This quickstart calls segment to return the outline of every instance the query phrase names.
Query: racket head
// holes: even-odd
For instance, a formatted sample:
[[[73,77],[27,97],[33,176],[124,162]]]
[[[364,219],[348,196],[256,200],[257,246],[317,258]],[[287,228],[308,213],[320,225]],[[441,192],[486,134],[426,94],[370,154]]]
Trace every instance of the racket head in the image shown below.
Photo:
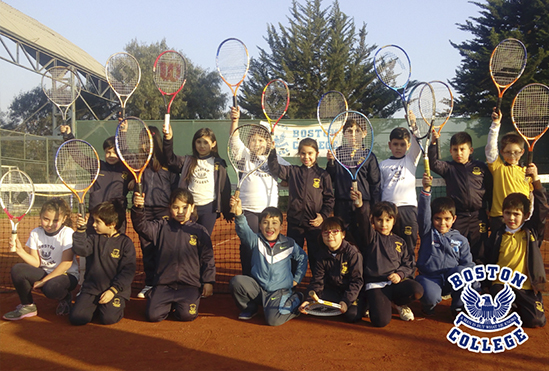
[[[288,108],[290,100],[290,92],[287,83],[281,79],[273,79],[263,89],[261,101],[263,111],[271,127],[271,133],[274,132],[275,127],[285,114]]]
[[[35,192],[34,185],[31,178],[24,172],[18,169],[14,169],[5,173],[0,180],[0,205],[10,220],[18,222],[28,213],[29,213],[34,203],[35,197]]]
[[[237,106],[236,98],[236,94],[239,86],[244,80],[247,74],[249,66],[249,56],[248,51],[244,43],[240,40],[236,38],[228,38],[219,45],[216,56],[216,66],[219,74],[222,79],[229,87],[233,93],[234,99],[234,106]]]
[[[80,203],[84,203],[84,197],[86,193],[92,186],[99,175],[100,167],[100,162],[99,157],[94,147],[89,143],[83,140],[77,139],[73,139],[63,143],[57,150],[55,158],[55,168],[58,176],[65,186],[75,194],[78,198]]]
[[[389,44],[378,49],[374,57],[374,67],[376,74],[381,82],[386,86],[396,91],[400,89],[405,89],[410,80],[411,74],[411,62],[406,52],[400,46]]]
[[[407,107],[408,121],[411,132],[415,135],[417,139],[421,139],[425,138],[430,134],[436,111],[434,89],[428,82],[421,82],[411,89],[407,99]]]
[[[154,63],[153,68],[153,80],[160,92],[164,95],[176,95],[184,86],[186,81],[187,67],[186,59],[179,53],[172,50],[168,50],[159,54]]]
[[[115,136],[115,146],[117,154],[120,159],[133,175],[137,183],[140,183],[142,172],[147,166],[152,156],[154,147],[152,134],[145,122],[138,118],[130,116],[121,121],[118,125]]]
[[[435,102],[435,113],[433,125],[432,129],[435,129],[439,134],[446,123],[447,123],[453,111],[454,103],[453,94],[451,90],[449,85],[442,81],[435,80],[428,83],[432,86],[434,92]]]
[[[49,100],[59,107],[63,117],[64,122],[66,119],[66,114],[70,105],[72,105],[80,95],[81,89],[81,82],[77,74],[67,67],[56,66],[48,69],[42,76],[41,84],[42,89]]]
[[[334,307],[329,305],[322,304],[317,302],[315,302],[308,305],[304,308],[305,313],[311,315],[324,317],[341,315],[342,313],[339,308]]]
[[[107,81],[120,100],[122,108],[125,109],[126,102],[137,88],[141,78],[141,69],[136,58],[130,54],[125,52],[119,52],[110,56],[107,61],[105,69]]]
[[[342,165],[351,174],[352,179],[356,179],[356,174],[369,157],[372,151],[374,140],[373,128],[367,117],[363,114],[357,111],[345,111],[336,116],[330,125],[328,131],[328,141],[330,149],[338,163]],[[352,173],[350,169],[356,169]]]
[[[336,116],[343,112],[346,112],[348,109],[348,105],[347,101],[345,97],[341,92],[337,91],[328,91],[322,95],[318,103],[317,108],[317,119],[319,124],[327,136],[329,131],[323,125],[330,125]],[[339,120],[346,121],[346,117],[344,116],[339,118]]]
[[[237,173],[244,174],[239,177],[238,190],[244,179],[255,171],[261,168],[267,161],[269,154],[273,147],[272,138],[270,132],[264,126],[255,124],[240,125],[233,131],[229,139],[227,148],[229,161]]]
[[[489,68],[491,78],[498,89],[498,93],[503,94],[499,89],[506,89],[519,79],[525,69],[527,60],[527,53],[526,48],[520,40],[512,38],[508,38],[500,42],[494,49],[490,57]]]
[[[521,89],[512,102],[511,111],[511,116],[513,124],[518,132],[529,144],[531,152],[535,143],[530,144],[529,141],[536,141],[548,130],[549,124],[549,88],[545,85],[537,83],[527,85]]]

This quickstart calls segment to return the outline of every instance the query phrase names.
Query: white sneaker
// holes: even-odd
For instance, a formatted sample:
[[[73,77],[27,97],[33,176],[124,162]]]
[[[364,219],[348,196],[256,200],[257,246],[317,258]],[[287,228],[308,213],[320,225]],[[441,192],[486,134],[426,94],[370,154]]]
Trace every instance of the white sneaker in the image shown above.
[[[397,310],[401,319],[404,321],[413,321],[414,319],[414,315],[411,309],[407,306],[398,306],[394,305]]]
[[[137,294],[137,297],[140,298],[145,298],[146,293],[153,288],[151,287],[153,286],[145,286],[141,291],[141,292]]]

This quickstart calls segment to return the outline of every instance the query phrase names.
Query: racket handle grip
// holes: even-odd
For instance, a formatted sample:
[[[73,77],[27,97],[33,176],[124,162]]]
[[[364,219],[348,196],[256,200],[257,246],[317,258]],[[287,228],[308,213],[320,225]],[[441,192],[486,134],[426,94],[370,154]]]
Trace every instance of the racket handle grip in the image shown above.
[[[78,207],[78,211],[80,215],[84,218],[85,218],[85,207],[84,203],[79,203]]]
[[[12,252],[16,252],[16,244],[17,232],[16,230],[12,230],[10,238],[11,243],[9,251]]]
[[[429,161],[428,157],[425,157],[424,160],[424,165],[425,173],[430,177],[431,175]]]
[[[164,128],[164,132],[168,132],[169,131],[170,119],[170,115],[168,112],[166,115],[165,113]]]
[[[135,188],[135,192],[139,194],[142,194],[143,192],[142,188],[142,184],[143,183],[140,182],[136,183]]]
[[[356,180],[353,180],[352,183],[352,187],[353,191],[357,192],[358,190],[358,185]],[[357,206],[361,203],[360,202],[357,198],[355,201],[354,199],[354,205]]]
[[[234,195],[235,198],[239,198],[240,190],[238,189],[236,189]],[[234,214],[235,214],[236,208],[235,210],[235,205],[233,205],[232,207],[231,205],[230,212]]]
[[[529,164],[533,163],[533,151],[528,151],[527,159],[527,163],[526,166],[531,165]]]
[[[233,98],[233,107],[238,107],[238,100],[236,95],[234,95]]]

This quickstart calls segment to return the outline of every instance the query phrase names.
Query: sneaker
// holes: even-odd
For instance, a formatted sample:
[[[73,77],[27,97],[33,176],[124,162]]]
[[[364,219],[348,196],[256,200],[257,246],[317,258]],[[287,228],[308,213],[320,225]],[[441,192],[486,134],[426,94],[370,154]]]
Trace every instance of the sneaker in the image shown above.
[[[152,286],[145,286],[141,291],[141,292],[137,294],[137,297],[140,298],[145,298],[146,293],[152,289]]]
[[[455,309],[451,309],[451,314],[453,319],[455,319],[459,314],[460,313],[464,310],[462,307],[459,307]]]
[[[449,295],[445,295],[440,298],[445,301],[451,299],[451,294],[447,294]]]
[[[239,314],[238,319],[243,320],[249,320],[256,316],[257,315],[257,311],[246,310],[244,311],[243,311]]]
[[[363,317],[369,318],[369,310],[366,310],[364,313]]]
[[[56,315],[61,316],[65,316],[70,314],[70,312],[72,301],[72,297],[70,293],[69,293],[64,299],[60,301],[56,309]]]
[[[400,318],[404,321],[413,321],[414,319],[414,315],[411,309],[407,306],[406,305],[402,306],[396,306],[395,304],[395,307],[399,314]]]
[[[3,316],[3,319],[12,321],[19,320],[24,318],[36,316],[37,314],[37,308],[35,304],[33,303],[34,304],[23,305],[21,304],[17,306],[15,310],[7,313]]]

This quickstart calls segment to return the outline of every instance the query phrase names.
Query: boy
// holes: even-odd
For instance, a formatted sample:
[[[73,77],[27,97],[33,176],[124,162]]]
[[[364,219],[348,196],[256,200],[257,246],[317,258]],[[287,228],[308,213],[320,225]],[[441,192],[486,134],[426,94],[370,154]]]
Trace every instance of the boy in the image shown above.
[[[488,135],[487,143],[485,149],[486,159],[489,169],[493,176],[494,185],[490,213],[490,230],[493,232],[497,231],[503,224],[502,217],[502,206],[504,198],[511,193],[517,192],[529,196],[531,189],[530,179],[525,176],[525,168],[519,165],[520,159],[524,153],[524,141],[518,133],[514,132],[508,133],[503,136],[500,141],[500,153],[503,158],[503,162],[498,154],[497,139],[500,128],[502,115],[494,110],[492,117],[492,123]]]
[[[546,277],[543,259],[540,251],[540,247],[543,241],[540,237],[544,231],[546,218],[549,211],[546,194],[538,175],[537,168],[534,164],[530,164],[525,172],[532,177],[534,189],[534,206],[532,216],[530,220],[530,200],[524,195],[520,193],[512,193],[505,198],[502,205],[504,225],[498,230],[492,232],[486,251],[486,263],[507,267],[526,275],[527,279],[520,290],[512,288],[516,295],[514,303],[521,318],[524,327],[543,327],[546,323],[541,292],[546,281]],[[490,289],[491,296],[495,296],[503,288],[503,283],[499,281],[494,281]]]
[[[456,230],[451,228],[456,220],[456,212],[454,200],[449,197],[440,197],[434,200],[430,207],[432,178],[425,173],[422,180],[423,188],[419,198],[418,213],[419,230],[421,242],[418,255],[417,264],[419,274],[415,279],[424,287],[424,294],[421,300],[422,310],[425,315],[433,315],[435,306],[442,300],[443,295],[451,294],[452,300],[451,307],[452,315],[456,316],[464,308],[461,299],[461,290],[453,291],[450,284],[447,280],[449,276],[466,268],[474,266],[468,240]]]
[[[352,243],[359,244],[360,233],[358,229],[358,222],[353,211],[353,201],[351,200],[349,191],[352,186],[351,176],[347,172],[340,164],[336,162],[332,153],[328,150],[327,155],[328,163],[326,169],[331,178],[334,190],[335,202],[333,211],[334,215],[343,219],[348,230],[345,238]],[[371,153],[367,161],[360,169],[356,177],[358,185],[358,189],[361,193],[366,209],[367,214],[369,215],[370,206],[380,201],[381,193],[380,185],[381,179],[379,167],[377,159],[374,153]],[[347,143],[361,143],[366,133],[357,123],[354,119],[348,119],[343,128],[343,134]]]
[[[73,244],[72,248],[75,254],[86,258],[86,273],[80,293],[70,314],[70,322],[74,325],[83,325],[89,323],[97,311],[101,324],[113,324],[118,322],[124,315],[125,302],[130,299],[131,287],[136,268],[136,256],[134,244],[130,238],[124,234],[119,233],[119,229],[125,219],[125,209],[122,203],[116,200],[99,204],[91,212],[95,233],[89,234],[85,231],[88,219],[79,214],[77,231],[73,235]]]
[[[388,145],[393,155],[379,164],[381,175],[381,200],[391,202],[396,205],[398,210],[396,223],[397,229],[396,231],[397,235],[404,239],[411,256],[415,258],[415,249],[417,241],[418,228],[417,219],[417,209],[416,180],[415,175],[417,166],[421,152],[418,144],[415,138],[411,141],[410,133],[406,128],[398,127],[391,131]]]
[[[485,163],[471,158],[473,152],[472,139],[468,133],[464,132],[455,133],[450,140],[450,151],[453,161],[442,161],[438,158],[438,133],[433,132],[433,143],[428,150],[429,161],[431,170],[439,175],[446,181],[446,194],[454,200],[456,208],[456,220],[453,227],[469,240],[473,261],[480,262],[480,258],[483,254],[484,245],[488,237],[488,219],[486,210],[491,199],[492,185],[492,176]]]
[[[263,305],[264,315],[268,325],[277,326],[282,324],[299,315],[298,309],[303,299],[303,294],[294,291],[294,287],[300,283],[306,273],[307,267],[307,256],[301,247],[294,242],[291,238],[281,235],[283,216],[279,209],[272,207],[267,207],[259,216],[259,227],[260,233],[256,234],[250,228],[242,211],[241,199],[233,197],[230,202],[235,211],[235,221],[236,231],[244,248],[251,250],[251,276],[239,275],[232,278],[230,282],[230,290],[237,306],[241,311],[238,318],[242,320],[249,320],[257,314],[259,305]],[[292,274],[292,260],[297,263],[295,274]]]

